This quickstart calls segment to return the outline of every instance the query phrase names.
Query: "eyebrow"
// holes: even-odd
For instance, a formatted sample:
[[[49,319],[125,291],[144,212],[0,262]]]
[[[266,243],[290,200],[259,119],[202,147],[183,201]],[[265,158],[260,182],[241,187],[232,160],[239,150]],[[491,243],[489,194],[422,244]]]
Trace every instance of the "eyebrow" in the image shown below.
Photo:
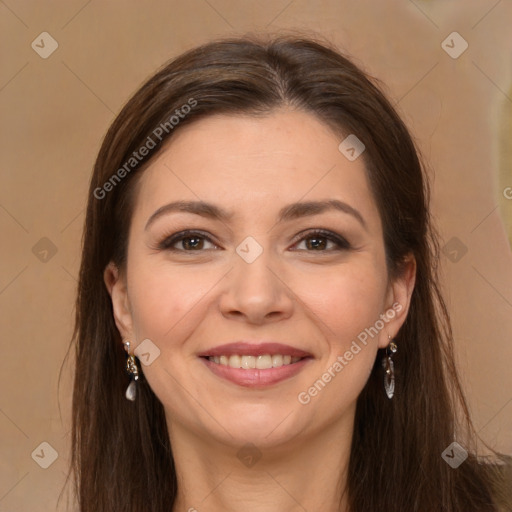
[[[357,219],[362,226],[367,230],[367,225],[363,217],[359,211],[345,202],[335,199],[320,201],[296,202],[283,207],[278,214],[278,223],[288,221],[307,216],[311,216],[334,210],[342,212],[350,215]],[[175,212],[183,212],[195,214],[208,218],[221,221],[226,222],[233,218],[235,212],[229,212],[214,204],[202,201],[175,201],[158,208],[149,218],[144,229],[146,230],[159,218],[167,214]]]

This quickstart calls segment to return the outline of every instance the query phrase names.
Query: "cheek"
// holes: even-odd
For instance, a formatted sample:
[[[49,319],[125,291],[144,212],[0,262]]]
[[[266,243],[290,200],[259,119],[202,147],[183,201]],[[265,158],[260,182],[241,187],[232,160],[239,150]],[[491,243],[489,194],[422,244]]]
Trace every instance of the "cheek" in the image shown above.
[[[378,334],[370,330],[378,321],[383,310],[387,282],[386,273],[376,260],[362,259],[349,265],[341,266],[335,272],[331,270],[320,279],[320,275],[304,279],[300,288],[300,295],[307,307],[306,311],[311,320],[320,331],[322,343],[318,347],[321,358],[315,366],[313,371],[305,380],[294,398],[300,405],[303,421],[314,429],[319,417],[323,423],[335,421],[354,407],[357,399],[367,382],[373,368],[378,347],[377,338]],[[299,281],[294,284],[299,287]]]
[[[211,293],[218,276],[211,275],[207,272],[192,272],[191,268],[181,267],[173,267],[168,264],[153,264],[147,261],[143,262],[135,259],[128,278],[130,284],[129,291],[135,330],[137,334],[137,339],[149,338],[157,342],[172,339],[178,339],[177,332],[186,325],[190,323],[190,319],[199,314],[204,314],[202,307],[209,292]]]
[[[316,278],[306,279],[302,286],[304,301],[324,323],[330,339],[336,338],[341,348],[361,332],[375,324],[383,310],[386,287],[386,277],[376,265],[366,265],[362,267],[341,269],[337,272],[330,272],[325,279],[326,286],[319,287]]]
[[[364,386],[372,370],[378,347],[379,336],[387,336],[385,327],[380,318],[385,302],[386,276],[378,266],[366,265],[365,267],[344,272],[333,273],[328,280],[329,284],[321,291],[316,289],[315,294],[310,287],[307,302],[321,322],[315,322],[323,329],[325,344],[324,348],[323,368],[330,373],[317,376],[322,380],[332,382],[331,393],[325,394],[325,400],[330,396],[341,407],[344,402],[355,398]],[[335,390],[343,390],[344,399],[340,401],[340,396]]]
[[[353,265],[341,266],[338,270],[326,269],[322,272],[290,274],[287,279],[288,285],[302,304],[296,304],[294,314],[309,316],[322,332],[333,349],[344,351],[344,347],[361,332],[375,324],[382,310],[385,288],[385,275],[376,263],[370,260]],[[153,263],[134,256],[128,278],[132,312],[137,339],[149,338],[156,341],[160,340],[181,339],[178,333],[186,337],[186,328],[192,324],[199,325],[200,321],[215,294],[215,286],[225,273],[221,270],[212,268],[198,272],[185,265],[174,267],[165,262]]]

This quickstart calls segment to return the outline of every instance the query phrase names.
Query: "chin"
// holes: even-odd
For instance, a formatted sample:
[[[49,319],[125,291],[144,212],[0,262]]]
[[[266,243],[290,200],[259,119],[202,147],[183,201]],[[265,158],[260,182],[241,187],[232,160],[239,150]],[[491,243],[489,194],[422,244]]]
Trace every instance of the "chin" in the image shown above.
[[[304,412],[297,407],[297,411],[290,411],[290,407],[284,407],[282,403],[271,405],[265,405],[261,404],[248,404],[244,406],[238,406],[221,414],[216,414],[215,417],[222,426],[214,425],[210,435],[214,437],[220,435],[223,443],[235,446],[242,446],[248,443],[252,443],[261,448],[270,448],[285,444],[298,436],[304,428]]]

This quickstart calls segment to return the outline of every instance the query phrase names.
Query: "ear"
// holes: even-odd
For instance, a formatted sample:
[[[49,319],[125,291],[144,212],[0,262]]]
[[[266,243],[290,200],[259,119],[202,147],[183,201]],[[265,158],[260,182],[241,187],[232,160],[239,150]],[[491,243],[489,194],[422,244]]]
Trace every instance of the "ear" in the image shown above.
[[[113,262],[110,262],[104,270],[104,281],[112,301],[115,322],[122,339],[132,340],[134,335],[133,328],[133,322],[127,288],[126,277]]]
[[[390,342],[388,335],[392,338],[396,336],[406,319],[409,309],[413,290],[415,285],[417,264],[413,254],[409,254],[405,260],[402,273],[396,278],[389,283],[386,299],[386,308],[380,318],[384,318],[385,326],[382,330],[379,339],[379,348],[385,348]]]

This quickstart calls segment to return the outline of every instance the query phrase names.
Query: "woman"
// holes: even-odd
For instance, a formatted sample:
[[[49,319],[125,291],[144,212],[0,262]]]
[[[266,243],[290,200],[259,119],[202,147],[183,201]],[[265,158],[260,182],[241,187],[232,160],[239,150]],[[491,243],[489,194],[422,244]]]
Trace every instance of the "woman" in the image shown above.
[[[76,374],[73,403],[73,458],[80,511],[315,511],[498,511],[505,483],[497,465],[479,463],[475,455],[474,435],[454,365],[450,324],[435,275],[438,248],[428,212],[428,186],[411,137],[387,99],[362,71],[326,43],[282,36],[268,41],[252,38],[222,40],[188,51],[162,68],[128,102],[110,128],[101,147],[91,181],[77,304],[76,337]]]

